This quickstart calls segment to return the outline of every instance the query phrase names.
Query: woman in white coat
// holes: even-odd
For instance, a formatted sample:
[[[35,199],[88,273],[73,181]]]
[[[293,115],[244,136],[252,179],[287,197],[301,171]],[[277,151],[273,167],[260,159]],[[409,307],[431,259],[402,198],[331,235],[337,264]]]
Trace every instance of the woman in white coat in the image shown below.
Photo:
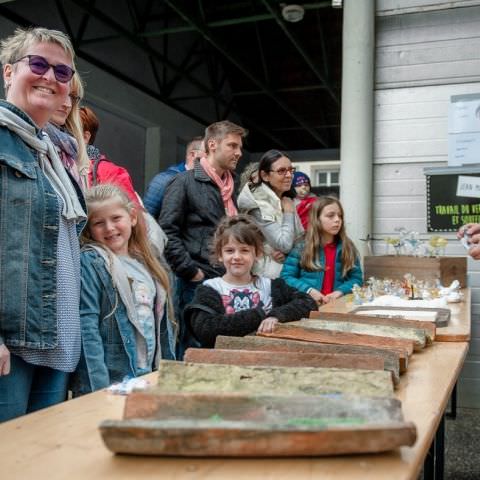
[[[258,170],[258,181],[247,183],[243,188],[238,198],[238,205],[240,210],[253,216],[266,238],[264,259],[258,263],[257,274],[274,279],[279,277],[285,257],[293,247],[296,241],[303,236],[303,228],[295,208],[293,201],[295,194],[292,188],[293,175],[295,171],[290,159],[287,155],[277,150],[269,150],[260,159]]]

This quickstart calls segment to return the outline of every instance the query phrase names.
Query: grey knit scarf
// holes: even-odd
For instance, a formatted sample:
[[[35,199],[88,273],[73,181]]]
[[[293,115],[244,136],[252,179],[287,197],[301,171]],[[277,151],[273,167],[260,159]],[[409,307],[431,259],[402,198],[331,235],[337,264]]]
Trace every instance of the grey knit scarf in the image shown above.
[[[78,198],[75,190],[56,151],[55,147],[46,133],[42,132],[42,138],[37,137],[35,127],[30,124],[4,106],[0,105],[0,126],[4,126],[16,134],[30,147],[38,152],[39,162],[40,167],[56,192],[63,200],[62,216],[68,220],[72,220],[79,221],[87,217]]]

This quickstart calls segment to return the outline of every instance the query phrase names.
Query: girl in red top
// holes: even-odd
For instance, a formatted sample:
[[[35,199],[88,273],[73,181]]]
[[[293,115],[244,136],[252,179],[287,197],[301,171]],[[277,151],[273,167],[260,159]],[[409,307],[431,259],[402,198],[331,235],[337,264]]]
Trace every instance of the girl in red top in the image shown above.
[[[334,197],[324,196],[315,201],[309,212],[309,227],[305,236],[305,241],[292,250],[285,261],[282,271],[281,276],[289,285],[309,294],[319,304],[327,303],[341,296],[351,292],[354,284],[362,285],[362,274],[358,253],[353,243],[346,234],[344,223],[344,212],[339,200]]]

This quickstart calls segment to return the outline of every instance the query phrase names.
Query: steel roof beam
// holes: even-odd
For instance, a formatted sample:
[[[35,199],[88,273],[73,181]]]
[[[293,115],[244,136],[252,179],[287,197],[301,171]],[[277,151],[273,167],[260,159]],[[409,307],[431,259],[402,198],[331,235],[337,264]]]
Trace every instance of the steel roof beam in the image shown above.
[[[57,7],[59,14],[60,17],[65,27],[66,33],[68,34],[72,41],[73,47],[76,48],[77,46],[77,40],[75,35],[74,35],[66,14],[62,4],[59,0],[55,0],[55,3]]]
[[[231,63],[236,67],[255,84],[291,117],[300,125],[317,141],[326,147],[327,143],[319,133],[313,129],[281,99],[265,84],[260,80],[245,66],[238,60],[233,57],[210,33],[207,28],[201,25],[192,18],[171,0],[165,0],[165,3],[169,5],[180,17],[192,26],[215,48]]]
[[[116,39],[122,38],[118,35],[109,35],[105,36],[87,39],[82,40],[82,44],[83,46],[96,43],[101,43],[113,40],[118,40]]]
[[[151,47],[142,39],[138,39],[135,35],[113,21],[109,17],[99,10],[80,0],[70,0],[76,4],[96,18],[106,24],[120,35],[145,52],[166,65],[178,74],[187,79],[201,91],[205,93],[212,99],[215,95],[222,104],[229,107],[231,103],[225,99],[216,92],[213,92],[200,82],[183,71],[169,60]],[[283,148],[285,148],[284,142],[276,136],[271,134],[268,130],[260,125],[254,120],[244,115],[239,113],[252,127],[261,133],[266,137],[269,138]],[[146,87],[141,88],[137,82],[135,82],[136,86],[147,93],[152,94]],[[184,113],[183,109],[176,107],[180,112]],[[203,120],[201,123],[208,124],[208,121]],[[195,118],[191,112],[188,116]],[[171,106],[170,102],[162,100]],[[158,93],[155,97],[159,98]]]
[[[260,57],[263,70],[264,78],[264,80],[268,83],[270,82],[270,78],[269,71],[267,65],[266,57],[260,32],[259,26],[257,22],[255,22],[254,26],[255,30],[256,38],[258,44]],[[252,8],[256,9],[256,6],[253,0],[252,1]]]
[[[209,22],[205,25],[211,28],[222,27],[242,24],[268,20],[272,20],[273,16],[270,14],[260,14],[242,18],[226,19],[217,21]],[[196,31],[196,28],[190,25],[183,25],[165,28],[159,30],[149,31],[142,34],[143,37],[156,37],[166,35],[179,33]]]
[[[143,31],[144,26],[142,23],[142,19],[140,13],[137,9],[134,0],[126,0],[127,6],[133,25],[133,29],[136,35]],[[160,92],[164,91],[163,90],[163,84],[160,78],[158,71],[157,65],[154,58],[149,54],[148,58],[157,87]],[[166,96],[164,92],[162,96]],[[165,57],[167,57],[164,52]]]
[[[75,54],[93,65],[105,71],[126,83],[161,101],[169,106],[200,123],[206,125],[210,122],[183,109],[176,105],[160,94],[139,83],[139,82],[130,78],[126,75],[92,56],[88,53],[78,50],[76,50]],[[23,17],[11,11],[0,5],[0,13],[5,18],[7,18],[12,21],[23,27],[35,26],[39,26],[39,25],[29,21]]]
[[[284,33],[300,54],[311,70],[315,75],[325,86],[328,92],[337,105],[339,104],[339,100],[332,87],[330,86],[328,81],[319,69],[308,53],[304,49],[294,33],[289,29],[277,10],[270,4],[269,0],[261,0],[264,5],[267,9],[274,17],[277,23]]]
[[[77,49],[76,55],[81,58],[116,77],[122,81],[155,98],[161,101],[167,105],[201,124],[206,125],[212,123],[208,120],[203,118],[181,107],[165,97],[135,80],[97,59],[90,54]],[[245,114],[238,113],[245,121],[249,123],[249,128],[261,133],[264,137],[269,138],[280,147],[286,149],[286,144],[280,138],[273,134],[267,129]],[[36,26],[41,26],[30,21],[18,14],[1,5],[0,6],[0,12],[1,16],[14,22],[23,27]],[[231,103],[222,98],[220,100],[228,109]],[[208,91],[204,87],[201,91]]]
[[[271,13],[267,14],[259,14],[235,18],[220,20],[209,22],[205,25],[210,28],[214,28],[237,25],[262,21],[266,21],[274,19],[276,17]],[[156,37],[171,34],[195,31],[196,29],[190,25],[179,25],[143,33],[142,36],[147,37]],[[331,6],[331,1],[324,1],[308,4],[302,4],[304,9],[309,10],[317,9]]]
[[[284,131],[296,131],[301,129],[302,128],[297,126],[293,126],[291,127],[275,127],[270,130],[275,131],[279,131],[277,132]],[[313,128],[324,129],[339,129],[341,125],[337,124],[331,124],[329,125],[323,124],[321,125],[314,125]]]
[[[324,90],[327,88],[323,85],[311,85],[294,87],[278,88],[273,91],[280,93],[299,93],[317,90]],[[234,96],[246,96],[263,95],[265,92],[258,90],[253,90],[249,91],[240,91],[231,93]]]
[[[328,62],[326,45],[324,31],[322,25],[320,13],[317,10],[316,15],[317,25],[319,33],[322,55],[324,69],[325,75],[327,79],[330,77],[329,70],[330,70]]]
[[[188,65],[192,59],[195,52],[198,46],[199,40],[194,40],[190,46],[180,65],[180,71],[185,73],[192,70],[192,67]],[[170,96],[174,90],[176,86],[182,77],[181,73],[177,72],[173,78],[166,83],[165,88],[168,96]],[[209,96],[212,96],[212,92],[203,92]]]
[[[139,17],[139,21],[140,31],[144,31],[146,27],[146,25],[149,19],[152,7],[153,7],[153,0],[147,0],[146,4],[145,4],[144,8]]]
[[[119,35],[127,40],[138,48],[170,68],[175,72],[181,74],[200,90],[211,95],[213,92],[195,78],[183,71],[175,64],[150,46],[145,40],[141,39],[136,35],[115,22],[107,15],[98,9],[92,6],[86,2],[81,0],[70,0],[94,17],[104,23],[110,28],[116,31]]]
[[[222,91],[218,84],[218,72],[216,68],[218,64],[213,57],[211,50],[208,48],[207,41],[203,38],[202,38],[204,57],[206,61],[206,65],[209,79],[211,84],[213,85],[216,91]],[[205,11],[202,0],[198,0],[198,6],[202,21],[204,23],[206,22],[206,18]],[[215,112],[217,121],[221,119],[219,102],[217,97],[214,97]]]
[[[77,51],[76,54],[88,62],[109,73],[119,79],[158,100],[203,125],[208,125],[212,122],[207,119],[203,118],[180,106],[169,99],[143,85],[137,81],[132,79],[121,72],[102,62],[85,52],[81,51]],[[272,140],[282,148],[286,149],[286,144],[279,138],[264,127],[260,125],[254,120],[240,113],[237,113],[241,116],[249,123],[249,127],[252,128],[267,138]],[[228,108],[230,104],[227,102],[223,102]]]
[[[134,30],[134,31],[138,36],[138,34],[143,32],[143,29],[140,24],[141,23],[140,18],[140,14],[137,9],[134,0],[126,0],[128,10],[133,24]]]

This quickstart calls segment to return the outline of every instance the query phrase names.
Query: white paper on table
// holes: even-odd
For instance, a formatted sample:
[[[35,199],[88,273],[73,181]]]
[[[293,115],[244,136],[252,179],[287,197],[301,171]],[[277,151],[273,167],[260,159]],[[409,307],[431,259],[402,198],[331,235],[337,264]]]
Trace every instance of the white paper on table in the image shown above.
[[[371,302],[364,304],[365,306],[394,307],[424,308],[448,308],[446,298],[443,297],[429,300],[408,300],[397,297],[393,295],[384,295],[376,298]]]
[[[417,310],[419,311],[401,310],[385,310],[379,309],[377,310],[368,310],[362,311],[362,310],[355,312],[356,315],[360,315],[373,316],[377,315],[390,317],[394,316],[398,316],[402,317],[406,319],[412,319],[424,321],[435,321],[437,316],[437,312],[433,311],[425,311]]]

